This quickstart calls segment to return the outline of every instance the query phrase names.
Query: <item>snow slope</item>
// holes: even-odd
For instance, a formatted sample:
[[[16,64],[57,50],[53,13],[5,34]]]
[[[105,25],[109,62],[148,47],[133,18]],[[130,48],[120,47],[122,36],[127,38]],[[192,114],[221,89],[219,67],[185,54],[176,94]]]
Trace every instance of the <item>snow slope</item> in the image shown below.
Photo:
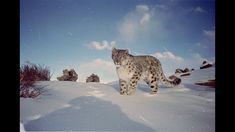
[[[214,76],[213,69],[207,69],[206,71],[196,70],[188,77],[183,77],[181,85],[175,88],[167,88],[161,85],[157,95],[151,95],[148,86],[143,83],[139,84],[135,95],[131,96],[123,96],[119,94],[118,84],[115,82],[107,84],[93,83],[64,82],[62,81],[48,81],[38,82],[37,85],[43,86],[47,89],[47,93],[35,99],[30,99],[20,98],[20,122],[24,124],[25,131],[147,131],[170,132],[215,132],[215,93],[214,89],[203,86],[194,85],[195,81],[203,76],[207,76],[206,79]],[[200,72],[206,73],[201,75]]]
[[[192,83],[204,81],[211,80],[215,79],[215,66],[212,67],[204,69],[198,69],[194,71],[191,71],[190,74],[191,74],[190,76],[186,76],[182,77],[184,85],[185,84],[192,84]]]
[[[23,125],[20,121],[20,132],[25,132],[25,130]]]

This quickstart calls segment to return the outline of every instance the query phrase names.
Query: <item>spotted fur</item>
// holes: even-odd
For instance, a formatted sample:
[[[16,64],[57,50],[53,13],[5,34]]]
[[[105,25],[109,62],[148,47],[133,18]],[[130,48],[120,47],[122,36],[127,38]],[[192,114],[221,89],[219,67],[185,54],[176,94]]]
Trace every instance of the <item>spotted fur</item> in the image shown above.
[[[130,54],[129,54],[128,50],[112,48],[112,57],[114,64],[115,64],[117,73],[119,78],[120,92],[121,95],[131,95],[135,94],[137,84],[139,80],[143,80],[148,84],[151,89],[151,94],[156,94],[158,90],[158,81],[160,81],[164,84],[168,86],[173,87],[179,84],[180,84],[181,80],[180,78],[176,78],[173,80],[168,80],[163,73],[163,72],[160,61],[156,58],[155,57],[146,55],[147,56],[134,56]]]

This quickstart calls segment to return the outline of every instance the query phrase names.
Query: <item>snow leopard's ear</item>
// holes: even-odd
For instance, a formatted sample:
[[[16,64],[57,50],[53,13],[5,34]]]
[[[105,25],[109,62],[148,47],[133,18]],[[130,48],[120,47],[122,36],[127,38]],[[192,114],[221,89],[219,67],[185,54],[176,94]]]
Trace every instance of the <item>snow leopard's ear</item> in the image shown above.
[[[115,52],[117,49],[114,47],[112,47],[112,52]]]
[[[125,51],[125,54],[129,54],[129,50],[127,48]]]
[[[116,54],[117,50],[115,47],[112,47],[112,53],[113,55]]]
[[[112,47],[112,58],[117,55],[117,49],[114,47]]]

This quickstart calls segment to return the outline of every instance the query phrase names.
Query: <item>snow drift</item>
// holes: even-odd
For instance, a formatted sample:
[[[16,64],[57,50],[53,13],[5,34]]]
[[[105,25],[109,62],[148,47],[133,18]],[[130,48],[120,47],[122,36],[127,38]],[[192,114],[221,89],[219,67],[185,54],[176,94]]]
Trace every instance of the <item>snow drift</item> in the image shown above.
[[[37,85],[43,86],[47,90],[46,94],[42,95],[35,99],[24,98],[20,98],[20,122],[23,123],[22,130],[29,131],[140,131],[179,132],[211,132],[215,131],[215,90],[208,87],[195,85],[194,83],[201,80],[210,79],[214,77],[214,68],[207,68],[209,69],[195,70],[190,76],[182,77],[182,84],[175,88],[167,88],[161,84],[157,94],[158,95],[150,95],[150,88],[145,84],[140,82],[135,95],[131,96],[124,96],[119,94],[119,87],[117,82],[107,84],[95,83],[84,83],[57,81],[46,81],[38,82]]]

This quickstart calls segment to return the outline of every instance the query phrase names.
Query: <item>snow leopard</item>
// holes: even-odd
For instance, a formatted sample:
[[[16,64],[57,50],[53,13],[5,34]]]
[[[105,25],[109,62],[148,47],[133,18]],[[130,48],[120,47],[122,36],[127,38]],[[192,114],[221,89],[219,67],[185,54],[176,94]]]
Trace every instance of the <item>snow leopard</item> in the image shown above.
[[[160,61],[156,58],[152,56],[148,55],[136,56],[129,54],[129,53],[128,49],[116,49],[114,46],[112,49],[112,58],[114,63],[116,67],[116,71],[118,75],[119,80],[120,94],[123,95],[133,95],[135,94],[137,85],[139,80],[143,80],[144,81],[148,84],[151,89],[151,94],[156,94],[158,90],[158,82],[160,81],[164,84],[169,87],[174,87],[180,84],[181,83],[181,79],[177,77],[176,77],[172,80],[168,79],[163,73],[162,67]]]

